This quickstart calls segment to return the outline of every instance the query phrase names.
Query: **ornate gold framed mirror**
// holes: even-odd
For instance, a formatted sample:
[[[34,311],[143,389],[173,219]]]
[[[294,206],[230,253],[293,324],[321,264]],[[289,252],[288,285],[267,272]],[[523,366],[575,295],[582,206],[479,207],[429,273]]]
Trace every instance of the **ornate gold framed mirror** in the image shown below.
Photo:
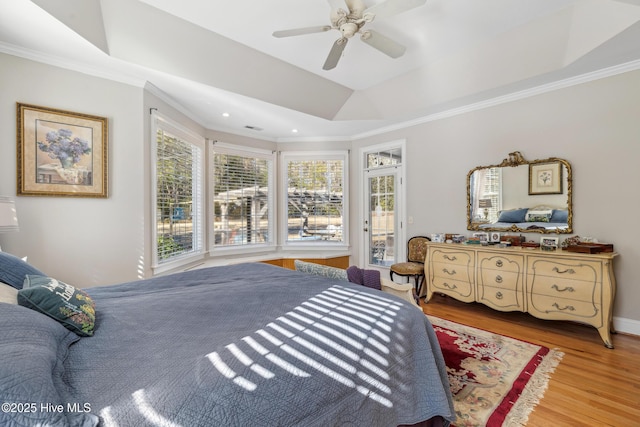
[[[567,160],[555,157],[530,161],[525,160],[521,153],[517,151],[512,153],[499,164],[474,168],[467,174],[467,229],[476,231],[525,232],[569,234],[573,232],[572,183],[572,168]]]

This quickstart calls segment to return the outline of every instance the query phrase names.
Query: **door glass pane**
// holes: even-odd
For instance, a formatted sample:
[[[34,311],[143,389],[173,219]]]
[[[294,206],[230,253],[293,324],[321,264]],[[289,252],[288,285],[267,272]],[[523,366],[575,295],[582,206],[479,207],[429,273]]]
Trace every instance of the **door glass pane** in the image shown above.
[[[369,239],[369,264],[388,266],[395,262],[394,244],[395,232],[395,174],[382,175],[369,178],[369,222],[370,226]]]

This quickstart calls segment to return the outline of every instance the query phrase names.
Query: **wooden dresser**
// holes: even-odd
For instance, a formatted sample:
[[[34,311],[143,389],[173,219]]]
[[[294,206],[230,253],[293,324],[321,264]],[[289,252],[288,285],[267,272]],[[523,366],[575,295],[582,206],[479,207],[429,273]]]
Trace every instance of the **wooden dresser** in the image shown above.
[[[613,348],[610,334],[612,330],[612,313],[616,284],[613,268],[613,259],[618,253],[585,254],[562,251],[545,251],[518,247],[508,248],[489,246],[436,243],[429,243],[425,264],[425,280],[427,285],[423,287],[427,303],[434,293],[441,293],[465,302],[477,301],[499,311],[522,311],[543,319],[576,321],[590,325],[597,329],[606,347]]]

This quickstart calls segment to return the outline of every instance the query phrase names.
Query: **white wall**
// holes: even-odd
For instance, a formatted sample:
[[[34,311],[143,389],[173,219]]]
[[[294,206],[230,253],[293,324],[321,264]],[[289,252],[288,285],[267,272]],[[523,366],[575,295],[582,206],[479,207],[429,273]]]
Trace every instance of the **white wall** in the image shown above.
[[[414,223],[408,226],[408,236],[438,232],[449,233],[466,233],[466,174],[476,166],[496,164],[506,158],[509,152],[520,151],[529,160],[552,157],[566,158],[572,165],[573,183],[574,230],[576,235],[597,237],[601,242],[613,243],[620,254],[614,263],[619,287],[613,313],[620,321],[629,322],[623,329],[640,330],[640,246],[637,241],[638,229],[637,214],[640,210],[637,185],[640,181],[640,70],[468,113],[357,141],[353,148],[403,138],[407,138],[407,215],[414,217]],[[529,233],[528,238],[539,239],[540,235]]]
[[[474,166],[495,164],[517,149],[529,160],[554,156],[570,160],[573,170],[574,231],[581,236],[592,236],[614,244],[620,255],[614,262],[619,286],[613,315],[640,330],[640,285],[640,246],[636,243],[637,214],[640,204],[635,187],[640,180],[640,143],[640,70],[437,121],[356,141],[352,145],[352,153],[357,153],[359,147],[401,139],[407,140],[407,215],[414,217],[414,224],[408,225],[407,236],[436,232],[466,233],[466,175]],[[88,199],[36,197],[17,197],[21,232],[0,235],[0,243],[5,250],[20,256],[28,255],[31,262],[46,273],[79,286],[92,286],[131,280],[150,275],[149,248],[148,151],[148,110],[153,98],[145,99],[143,88],[113,82],[7,55],[0,54],[0,195],[16,195],[16,129],[15,102],[22,102],[102,116],[109,118],[109,170],[110,190],[108,199]],[[352,213],[361,212],[360,179],[356,174],[350,180]],[[353,260],[359,259],[359,218],[355,214],[351,216]],[[351,170],[356,171],[359,160],[352,155]],[[207,137],[216,138],[216,133],[208,131]],[[243,142],[245,138],[237,136],[234,142]]]
[[[85,287],[134,280],[144,273],[144,205],[145,195],[142,178],[144,161],[143,144],[142,89],[31,61],[0,53],[0,195],[16,195],[16,102],[24,103],[106,117],[109,122],[109,199],[17,196],[16,205],[21,231],[0,235],[0,243],[4,251],[20,256],[28,256],[29,262],[47,274],[75,285]]]

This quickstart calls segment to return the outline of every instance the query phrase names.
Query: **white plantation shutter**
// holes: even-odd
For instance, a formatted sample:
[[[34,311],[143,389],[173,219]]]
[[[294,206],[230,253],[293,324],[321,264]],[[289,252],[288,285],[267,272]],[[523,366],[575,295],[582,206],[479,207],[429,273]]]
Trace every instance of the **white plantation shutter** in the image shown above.
[[[156,222],[155,230],[155,266],[165,264],[178,259],[203,253],[202,202],[203,195],[202,186],[204,139],[158,115],[153,114],[154,146],[154,180],[155,184],[154,199],[154,210]]]
[[[347,209],[345,196],[346,192],[346,168],[347,152],[339,152],[331,154],[318,154],[308,153],[300,154],[284,153],[284,169],[286,173],[285,181],[287,184],[285,236],[284,241],[289,243],[302,242],[311,244],[332,243],[344,244],[346,237],[346,216]]]
[[[272,205],[275,198],[273,169],[274,161],[274,153],[261,150],[241,150],[232,146],[218,142],[213,145],[212,155],[213,217],[213,248],[224,248],[273,245],[273,236]]]

